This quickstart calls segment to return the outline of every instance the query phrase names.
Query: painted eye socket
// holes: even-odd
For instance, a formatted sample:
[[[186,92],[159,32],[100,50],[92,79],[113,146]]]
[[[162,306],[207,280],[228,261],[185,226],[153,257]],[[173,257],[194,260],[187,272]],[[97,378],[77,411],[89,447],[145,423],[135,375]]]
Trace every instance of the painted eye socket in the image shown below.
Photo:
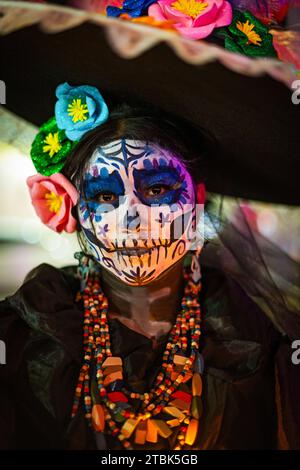
[[[144,190],[144,196],[147,197],[155,197],[160,196],[164,194],[172,188],[168,185],[160,184],[156,184]]]
[[[102,192],[95,195],[94,198],[98,203],[112,203],[116,201],[117,201],[118,197],[116,194],[108,191],[104,192]]]

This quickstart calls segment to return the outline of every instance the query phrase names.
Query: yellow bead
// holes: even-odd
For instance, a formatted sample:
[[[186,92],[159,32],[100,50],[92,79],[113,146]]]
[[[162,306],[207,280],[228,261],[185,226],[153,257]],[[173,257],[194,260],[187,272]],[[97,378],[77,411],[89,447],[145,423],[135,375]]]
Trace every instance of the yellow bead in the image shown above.
[[[186,383],[187,382],[192,378],[193,374],[190,372],[189,372],[183,377],[182,382],[182,383]]]
[[[103,383],[104,387],[105,387],[111,383],[117,380],[122,380],[123,376],[122,372],[120,370],[119,372],[115,372],[107,375],[104,380]]]
[[[203,412],[203,408],[202,401],[200,397],[201,396],[194,396],[192,399],[191,411],[192,413],[193,418],[195,418],[199,420],[201,417]]]
[[[169,401],[169,406],[177,408],[182,411],[189,411],[190,407],[190,403],[188,403],[180,399],[175,399],[170,402]]]
[[[135,435],[135,441],[134,439],[135,444],[143,445],[145,443],[147,434],[147,425],[145,421],[140,421],[136,428]]]
[[[157,429],[157,433],[162,437],[164,438],[168,438],[172,433],[171,429],[169,427],[164,421],[160,420],[153,420],[155,425]]]
[[[103,375],[106,376],[112,373],[118,372],[122,372],[122,366],[108,366],[103,369]]]
[[[110,356],[106,358],[102,365],[103,368],[110,366],[121,366],[122,364],[122,359],[119,357]]]
[[[171,406],[166,406],[168,407],[164,407],[163,411],[168,414],[180,420],[183,420],[185,417],[184,413],[181,412],[178,408]]]
[[[93,406],[92,411],[92,422],[94,429],[98,432],[100,432],[104,430],[105,426],[105,416],[103,407],[99,404],[97,404]]]
[[[180,421],[176,418],[166,421],[167,425],[171,427],[171,428],[176,427],[180,425]]]
[[[147,422],[147,431],[146,438],[147,442],[153,443],[157,443],[158,437],[157,438],[158,431],[157,433],[157,428],[154,423],[154,420],[148,419]]]
[[[129,438],[132,434],[135,428],[138,423],[138,420],[136,419],[127,419],[123,425],[121,429],[121,433],[127,438]]]
[[[176,353],[174,356],[174,360],[173,361],[175,365],[179,365],[184,366],[188,358],[184,356],[180,355],[176,355]]]
[[[198,431],[199,421],[195,419],[192,419],[189,424],[188,427],[186,434],[185,441],[186,444],[191,446],[192,445],[194,444],[197,434]]]
[[[202,379],[199,373],[195,373],[193,374],[192,385],[192,392],[193,396],[201,396],[202,392]]]

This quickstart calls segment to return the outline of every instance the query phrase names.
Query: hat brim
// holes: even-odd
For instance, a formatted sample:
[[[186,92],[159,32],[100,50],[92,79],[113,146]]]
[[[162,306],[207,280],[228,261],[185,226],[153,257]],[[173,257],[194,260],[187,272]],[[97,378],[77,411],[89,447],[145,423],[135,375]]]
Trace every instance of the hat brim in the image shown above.
[[[109,104],[119,99],[134,100],[157,107],[173,115],[186,119],[196,130],[198,126],[207,129],[217,139],[218,147],[209,157],[205,166],[207,191],[249,199],[288,204],[300,204],[298,175],[300,107],[292,103],[292,91],[286,86],[267,75],[251,77],[233,71],[216,61],[199,65],[193,65],[185,62],[175,55],[166,44],[160,43],[140,55],[129,60],[122,58],[113,51],[107,41],[104,26],[87,22],[56,34],[46,34],[36,25],[18,30],[1,38],[2,77],[6,85],[7,108],[38,126],[54,114],[55,89],[58,84],[66,81],[72,85],[86,84],[97,86]]]

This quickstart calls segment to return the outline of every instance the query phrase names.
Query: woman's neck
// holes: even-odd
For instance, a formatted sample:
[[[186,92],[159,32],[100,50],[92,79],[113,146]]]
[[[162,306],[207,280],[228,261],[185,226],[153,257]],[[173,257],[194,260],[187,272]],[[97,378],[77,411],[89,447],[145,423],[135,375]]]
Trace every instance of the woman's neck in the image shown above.
[[[116,318],[125,325],[135,331],[152,339],[155,346],[158,338],[168,333],[174,324],[177,314],[180,308],[181,300],[184,292],[183,275],[183,257],[176,263],[155,280],[144,286],[130,286],[121,281],[106,269],[102,267],[101,274],[103,291],[108,299],[108,318]]]

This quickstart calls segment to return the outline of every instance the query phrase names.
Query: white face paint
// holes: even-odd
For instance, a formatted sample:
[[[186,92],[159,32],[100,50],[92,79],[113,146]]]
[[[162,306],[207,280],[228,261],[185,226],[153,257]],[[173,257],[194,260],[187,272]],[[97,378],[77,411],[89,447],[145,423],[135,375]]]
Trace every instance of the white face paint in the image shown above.
[[[83,230],[86,249],[99,263],[128,285],[143,285],[151,282],[186,254],[191,245],[196,223],[196,213],[195,189],[190,175],[180,161],[165,150],[156,145],[138,141],[122,139],[98,148],[90,159],[84,179],[85,195],[81,194],[78,210],[80,223]]]

